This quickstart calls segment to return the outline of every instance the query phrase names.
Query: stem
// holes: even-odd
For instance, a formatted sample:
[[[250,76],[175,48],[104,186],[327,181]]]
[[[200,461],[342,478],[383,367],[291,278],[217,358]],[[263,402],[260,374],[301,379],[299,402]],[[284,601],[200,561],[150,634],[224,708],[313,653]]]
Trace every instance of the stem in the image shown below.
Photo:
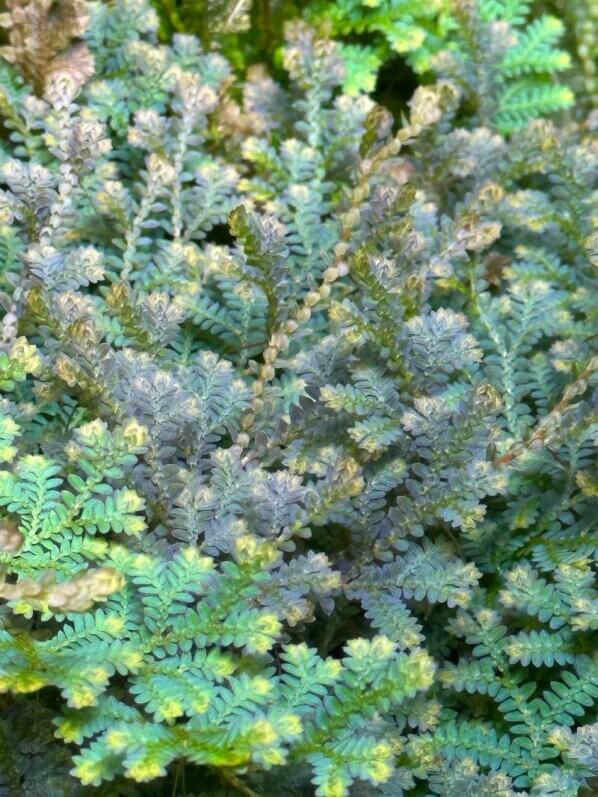
[[[219,776],[227,783],[246,797],[258,797],[260,796],[244,783],[236,776],[232,772],[228,772],[224,770],[216,770]]]
[[[173,231],[173,237],[176,242],[181,238],[182,232],[183,218],[181,197],[182,191],[182,176],[184,168],[184,164],[188,146],[188,141],[193,129],[194,117],[192,112],[183,109],[181,121],[181,129],[177,141],[176,151],[174,159],[174,165],[176,172],[176,178],[173,187],[172,199],[173,213],[172,217]]]
[[[269,57],[271,56],[272,33],[271,5],[269,0],[259,0],[260,27],[262,32],[263,49],[267,52]]]
[[[134,267],[134,263],[138,240],[142,232],[142,226],[149,215],[157,196],[158,190],[157,185],[149,178],[146,188],[146,192],[142,199],[137,213],[134,219],[132,227],[127,231],[125,240],[126,246],[122,259],[123,267],[121,273],[121,281],[127,281]]]
[[[181,771],[182,765],[182,761],[179,761],[177,767],[174,781],[171,794],[171,797],[176,797],[177,793],[177,788]]]
[[[526,441],[517,442],[503,455],[494,462],[498,465],[506,465],[531,448],[537,448],[544,444],[547,435],[550,429],[551,420],[557,417],[565,411],[576,397],[585,391],[589,378],[598,368],[598,357],[593,357],[578,377],[566,390],[562,398],[548,414],[542,418],[536,428]]]

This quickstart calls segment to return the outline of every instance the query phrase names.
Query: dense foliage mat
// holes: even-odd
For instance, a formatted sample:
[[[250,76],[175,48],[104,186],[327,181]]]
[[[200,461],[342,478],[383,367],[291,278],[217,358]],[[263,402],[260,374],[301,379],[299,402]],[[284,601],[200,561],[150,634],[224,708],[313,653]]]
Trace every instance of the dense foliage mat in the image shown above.
[[[142,0],[84,4],[83,0],[8,0],[0,74],[0,463],[0,796],[301,797],[591,795],[598,775],[596,546],[598,533],[596,304],[598,127],[582,62],[559,47],[562,23],[522,1],[388,2],[317,4],[286,24],[284,44],[263,51],[276,76],[247,56],[227,61],[228,33],[178,34],[159,44],[160,15]],[[374,87],[368,68],[386,59],[389,42],[424,78],[396,119],[361,90]],[[318,18],[354,14],[350,27],[379,34],[364,57],[320,33]],[[388,6],[403,25],[394,37],[371,18]],[[583,95],[557,124],[544,116],[573,105],[572,85]],[[552,78],[575,61],[573,77]]]

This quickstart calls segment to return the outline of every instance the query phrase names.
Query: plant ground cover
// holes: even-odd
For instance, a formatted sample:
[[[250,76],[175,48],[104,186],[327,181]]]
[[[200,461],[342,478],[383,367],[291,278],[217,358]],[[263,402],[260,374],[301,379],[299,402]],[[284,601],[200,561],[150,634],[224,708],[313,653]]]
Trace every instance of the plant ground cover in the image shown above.
[[[533,4],[524,0],[383,0],[272,4],[57,0],[6,0],[0,76],[0,797],[579,797],[591,797],[598,785],[597,535],[597,393],[598,143],[589,0]]]

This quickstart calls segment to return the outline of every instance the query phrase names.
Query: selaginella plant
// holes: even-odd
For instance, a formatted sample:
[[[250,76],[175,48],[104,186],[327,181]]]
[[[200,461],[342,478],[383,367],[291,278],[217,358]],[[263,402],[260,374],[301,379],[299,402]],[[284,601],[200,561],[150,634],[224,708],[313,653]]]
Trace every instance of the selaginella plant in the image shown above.
[[[368,34],[373,40],[359,43],[344,41],[341,51],[347,65],[346,88],[350,92],[361,89],[373,90],[379,68],[394,56],[401,55],[418,75],[432,74],[439,78],[449,77],[461,87],[479,124],[496,126],[503,133],[522,127],[533,118],[572,106],[573,96],[568,86],[556,82],[556,74],[572,66],[569,54],[557,46],[564,31],[563,23],[556,16],[544,14],[529,20],[530,0],[432,0],[426,3],[415,0],[341,0],[337,3],[317,2],[309,5],[305,15],[314,22],[326,21],[335,35],[345,37],[357,34]]]
[[[187,35],[158,46],[156,14],[141,0],[91,5],[83,46],[93,59],[55,64],[35,91],[5,62],[0,99],[6,132],[0,166],[2,281],[0,471],[0,793],[11,795],[260,795],[264,797],[410,795],[576,795],[590,790],[597,768],[598,666],[592,649],[598,614],[594,580],[597,484],[591,456],[596,439],[596,312],[592,296],[597,244],[592,187],[598,160],[592,120],[560,130],[541,120],[510,141],[469,113],[467,88],[450,78],[417,89],[401,127],[367,96],[342,94],[346,72],[337,47],[298,22],[288,26],[283,60],[289,81],[280,86],[257,66],[238,82],[225,60]]]

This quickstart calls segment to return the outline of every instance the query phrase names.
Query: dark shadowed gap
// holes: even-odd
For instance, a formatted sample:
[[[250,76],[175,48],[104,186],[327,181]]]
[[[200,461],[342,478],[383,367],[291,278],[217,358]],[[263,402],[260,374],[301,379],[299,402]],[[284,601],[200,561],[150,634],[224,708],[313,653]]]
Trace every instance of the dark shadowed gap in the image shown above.
[[[372,96],[375,101],[390,110],[395,117],[395,125],[399,125],[400,115],[407,110],[407,104],[420,82],[421,82],[402,56],[397,55],[385,61],[380,69],[375,90]]]

